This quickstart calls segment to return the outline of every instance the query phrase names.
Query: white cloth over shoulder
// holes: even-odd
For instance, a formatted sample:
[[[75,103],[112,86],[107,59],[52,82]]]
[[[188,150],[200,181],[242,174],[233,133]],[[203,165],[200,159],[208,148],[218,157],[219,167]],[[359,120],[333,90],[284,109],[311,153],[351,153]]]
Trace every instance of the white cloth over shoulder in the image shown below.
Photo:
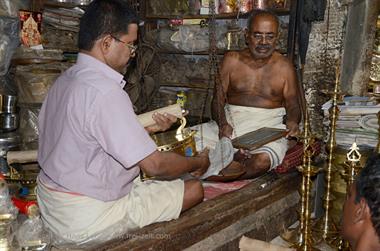
[[[256,130],[263,127],[268,127],[281,129],[285,129],[286,127],[283,123],[283,117],[286,113],[285,108],[280,108],[270,109],[240,106],[227,104],[225,107],[225,112],[228,123],[234,128],[232,139],[234,138]],[[199,151],[206,147],[215,148],[216,144],[219,140],[218,134],[219,130],[217,123],[215,121],[211,121],[191,128],[198,131],[195,137],[197,150]],[[251,152],[252,154],[259,153],[267,153],[271,160],[271,169],[277,167],[282,161],[286,153],[288,146],[286,138],[282,138],[269,143]]]

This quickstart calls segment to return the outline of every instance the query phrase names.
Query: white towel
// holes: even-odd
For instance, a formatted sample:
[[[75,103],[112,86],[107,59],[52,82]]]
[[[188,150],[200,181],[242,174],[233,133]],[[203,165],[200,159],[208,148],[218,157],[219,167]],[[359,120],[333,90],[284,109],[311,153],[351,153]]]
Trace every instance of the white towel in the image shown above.
[[[250,107],[231,105],[227,104],[225,108],[225,112],[228,122],[233,128],[233,138],[237,137],[256,130],[263,127],[270,127],[274,128],[285,129],[286,127],[282,122],[285,112],[285,108],[280,108],[270,109]],[[216,147],[216,145],[219,140],[218,131],[219,133],[218,125],[214,120],[209,122],[195,126],[191,128],[198,131],[195,137],[197,151],[201,151],[205,147],[212,149]],[[286,153],[288,145],[286,138],[281,138],[281,139],[271,142],[258,149],[251,152],[253,154],[266,152],[271,160],[271,169],[279,165],[282,161]]]
[[[217,175],[221,172],[220,171],[232,162],[234,153],[234,149],[232,145],[231,139],[224,137],[218,141],[214,149],[210,149],[209,155],[210,165],[206,173],[201,176],[200,179],[205,179],[210,176]]]

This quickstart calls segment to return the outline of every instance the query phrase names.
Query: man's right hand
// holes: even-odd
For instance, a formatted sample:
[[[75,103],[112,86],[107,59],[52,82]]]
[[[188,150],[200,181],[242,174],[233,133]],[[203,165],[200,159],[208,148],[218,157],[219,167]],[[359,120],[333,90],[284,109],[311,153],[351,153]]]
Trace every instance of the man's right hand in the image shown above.
[[[177,117],[173,115],[166,113],[162,114],[158,113],[154,113],[152,116],[153,119],[156,123],[153,125],[144,128],[149,132],[147,133],[154,133],[162,131],[165,131],[171,127],[173,123],[174,123],[177,121]]]
[[[190,173],[192,176],[197,177],[201,177],[208,169],[210,165],[209,156],[209,149],[206,148],[195,157],[196,158],[200,158],[204,159],[197,169]]]
[[[227,123],[228,124],[223,125],[219,130],[219,138],[226,137],[231,139],[233,131],[233,129],[231,125]]]

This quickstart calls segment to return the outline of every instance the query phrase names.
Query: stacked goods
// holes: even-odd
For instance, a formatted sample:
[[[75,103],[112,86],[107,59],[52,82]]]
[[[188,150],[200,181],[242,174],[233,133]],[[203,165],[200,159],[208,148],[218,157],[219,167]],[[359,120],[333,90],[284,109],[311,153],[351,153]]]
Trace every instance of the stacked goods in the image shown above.
[[[46,49],[42,50],[35,50],[20,47],[13,56],[13,61],[14,65],[13,69],[14,77],[14,82],[18,91],[18,103],[20,110],[20,130],[22,145],[24,149],[34,149],[37,147],[38,135],[38,130],[37,126],[38,122],[38,114],[43,101],[46,96],[49,89],[59,75],[73,64],[72,63],[63,61],[62,51],[58,50],[50,50]]]
[[[43,14],[43,21],[42,25],[43,33],[43,44],[44,48],[61,49],[59,50],[73,52],[77,51],[77,40],[79,29],[79,21],[84,12],[81,8],[76,7],[74,8],[45,8]]]
[[[375,148],[378,142],[378,127],[379,129],[377,114],[380,110],[380,106],[377,102],[372,100],[368,97],[345,97],[342,102],[338,104],[339,110],[335,136],[337,145],[347,149],[351,146],[353,142],[356,142],[359,147],[364,148]],[[321,107],[324,112],[324,125],[330,126],[330,113],[329,109],[331,106],[331,99]]]

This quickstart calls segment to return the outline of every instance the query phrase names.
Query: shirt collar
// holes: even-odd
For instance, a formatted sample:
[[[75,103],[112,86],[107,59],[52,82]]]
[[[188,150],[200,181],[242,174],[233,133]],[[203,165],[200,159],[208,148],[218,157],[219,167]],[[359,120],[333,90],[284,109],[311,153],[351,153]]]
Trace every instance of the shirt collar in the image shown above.
[[[84,53],[78,53],[77,64],[80,65],[84,65],[88,67],[93,68],[100,72],[105,74],[108,77],[115,81],[119,84],[121,88],[124,88],[126,81],[122,78],[124,78],[124,76],[107,65],[94,57]]]

